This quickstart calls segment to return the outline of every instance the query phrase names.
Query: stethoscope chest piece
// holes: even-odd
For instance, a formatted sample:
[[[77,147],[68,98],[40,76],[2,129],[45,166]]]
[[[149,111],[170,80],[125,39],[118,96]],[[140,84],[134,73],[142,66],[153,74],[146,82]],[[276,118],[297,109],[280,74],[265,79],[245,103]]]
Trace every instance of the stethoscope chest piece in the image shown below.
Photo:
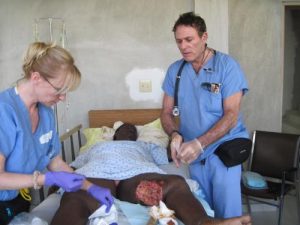
[[[174,97],[174,105],[172,111],[173,116],[179,116],[180,112],[179,113],[178,100],[179,84],[181,76],[181,73],[186,62],[187,61],[183,60],[180,66],[176,76],[175,86]],[[204,70],[209,73],[213,73],[215,70],[216,52],[217,51],[213,50],[214,55],[213,62],[213,68],[205,68]],[[213,83],[211,84],[214,86],[208,86],[211,88],[212,92],[217,93],[219,92],[221,84]],[[205,87],[207,88],[206,85]]]
[[[179,108],[176,106],[174,106],[172,112],[173,116],[179,116],[180,112],[179,114]]]

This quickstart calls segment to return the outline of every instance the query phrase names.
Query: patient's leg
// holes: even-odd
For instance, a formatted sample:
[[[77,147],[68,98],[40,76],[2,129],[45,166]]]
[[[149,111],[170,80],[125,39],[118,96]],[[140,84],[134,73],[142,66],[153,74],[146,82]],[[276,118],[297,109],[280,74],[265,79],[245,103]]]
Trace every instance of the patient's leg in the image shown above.
[[[57,211],[51,223],[53,225],[64,225],[68,224],[77,225],[86,225],[89,216],[100,206],[99,202],[92,197],[85,191],[80,190],[76,192],[65,192],[61,200],[60,206]],[[100,186],[108,188],[111,190],[112,195],[116,196],[116,189],[114,181],[101,179],[88,178],[89,181]]]
[[[184,224],[189,225],[195,225],[201,222],[205,218],[209,218],[206,214],[204,209],[197,199],[195,198],[187,184],[183,178],[179,176],[175,175],[166,175],[150,173],[148,174],[142,174],[126,180],[120,182],[117,188],[117,197],[121,200],[123,200],[135,203],[141,202],[141,200],[145,203],[142,198],[138,198],[139,194],[136,193],[136,189],[142,181],[155,181],[155,183],[161,184],[162,190],[162,201],[164,201],[168,208],[174,210],[176,215]],[[154,191],[157,192],[159,193],[159,191]]]
[[[117,197],[121,200],[127,201],[135,203],[140,203],[142,201],[147,204],[148,198],[147,199],[148,194],[146,193],[146,199],[140,193],[136,193],[136,190],[140,188],[145,188],[148,186],[141,183],[145,181],[153,181],[153,186],[155,195],[154,199],[160,195],[159,187],[154,184],[160,184],[162,188],[162,201],[164,201],[167,207],[175,211],[175,215],[186,225],[247,225],[251,225],[251,218],[248,216],[233,218],[232,219],[218,220],[208,217],[204,209],[198,200],[194,196],[190,190],[190,189],[185,181],[182,177],[174,175],[165,175],[150,173],[146,174],[142,174],[126,180],[120,181],[120,182],[117,188]],[[155,200],[151,199],[150,198],[150,202],[155,202]],[[147,193],[147,189],[142,191]],[[154,191],[151,189],[150,193]]]

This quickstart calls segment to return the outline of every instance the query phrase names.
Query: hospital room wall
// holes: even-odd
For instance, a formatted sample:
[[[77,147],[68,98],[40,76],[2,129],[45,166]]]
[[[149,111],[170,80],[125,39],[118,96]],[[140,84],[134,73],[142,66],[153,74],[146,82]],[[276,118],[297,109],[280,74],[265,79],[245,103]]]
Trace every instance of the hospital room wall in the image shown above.
[[[250,130],[262,130],[281,131],[282,112],[283,80],[283,27],[282,23],[283,19],[283,1],[277,0],[266,0],[262,1],[256,0],[253,1],[249,0],[244,1],[238,0],[229,0],[229,53],[238,59],[248,79],[250,90],[244,99],[242,107],[245,119]]]
[[[0,91],[20,77],[23,52],[34,39],[33,31],[34,19],[44,17],[57,17],[64,18],[66,22],[67,38],[67,47],[73,55],[82,73],[82,83],[79,89],[69,95],[66,103],[59,105],[59,122],[62,130],[69,128],[74,124],[81,123],[87,127],[87,110],[94,108],[100,109],[123,108],[153,108],[161,106],[162,92],[160,88],[161,83],[169,64],[180,57],[171,30],[174,22],[180,13],[193,10],[205,18],[208,26],[209,38],[209,45],[219,50],[232,54],[241,64],[247,77],[251,90],[244,100],[242,107],[249,130],[260,129],[280,130],[281,119],[282,91],[280,85],[282,81],[280,63],[281,13],[281,1],[275,0],[163,0],[90,0],[86,1],[76,0],[0,0]],[[139,92],[139,84],[140,80],[150,80],[152,85],[152,92]]]

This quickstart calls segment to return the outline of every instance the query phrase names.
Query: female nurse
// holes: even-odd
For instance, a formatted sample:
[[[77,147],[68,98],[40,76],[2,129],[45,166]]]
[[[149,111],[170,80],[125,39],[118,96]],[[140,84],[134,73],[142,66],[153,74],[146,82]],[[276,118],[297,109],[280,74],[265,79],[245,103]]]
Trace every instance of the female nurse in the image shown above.
[[[65,163],[59,155],[60,147],[60,143],[58,135],[56,131],[55,118],[51,106],[61,101],[65,100],[67,92],[76,89],[80,82],[81,78],[81,73],[75,65],[74,60],[70,53],[63,48],[51,43],[34,42],[30,45],[25,55],[22,68],[24,73],[23,78],[16,82],[15,86],[0,92],[0,203],[0,225],[8,224],[11,219],[20,212],[29,210],[29,203],[20,196],[19,190],[25,188],[30,188],[39,189],[42,185],[49,186],[56,185],[68,192],[72,192],[81,189],[85,190],[102,204],[106,204],[108,212],[113,202],[109,189],[94,185],[86,180],[84,176],[74,173],[72,169]],[[50,171],[44,174],[40,173],[46,168]]]

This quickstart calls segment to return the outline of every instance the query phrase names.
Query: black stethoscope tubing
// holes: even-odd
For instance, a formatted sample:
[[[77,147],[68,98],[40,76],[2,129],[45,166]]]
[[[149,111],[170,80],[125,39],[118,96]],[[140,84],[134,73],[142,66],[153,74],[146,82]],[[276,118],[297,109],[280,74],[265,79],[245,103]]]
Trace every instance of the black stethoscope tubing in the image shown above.
[[[178,97],[179,87],[181,75],[183,68],[186,63],[186,62],[184,59],[183,62],[181,64],[177,74],[176,77],[174,97],[174,104],[173,108],[172,113],[174,116],[179,116],[180,112],[179,113],[178,101]],[[215,71],[216,55],[216,50],[213,50],[214,55],[213,62],[213,67],[211,68],[204,68],[205,71],[211,73]]]
[[[180,66],[180,67],[176,76],[175,88],[174,97],[174,104],[172,112],[174,116],[179,116],[178,99],[178,94],[179,86],[181,75],[183,68],[186,63],[186,62],[184,59],[183,61]]]

